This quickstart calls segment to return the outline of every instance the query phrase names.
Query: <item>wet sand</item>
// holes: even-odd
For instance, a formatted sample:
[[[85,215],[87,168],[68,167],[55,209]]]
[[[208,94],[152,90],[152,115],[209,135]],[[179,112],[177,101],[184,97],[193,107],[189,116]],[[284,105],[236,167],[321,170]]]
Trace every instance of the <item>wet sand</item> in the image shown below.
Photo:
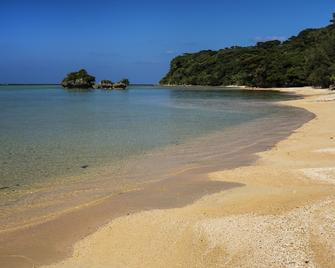
[[[263,194],[268,198],[272,190],[277,199],[281,200],[281,188],[276,186],[276,192],[259,182],[257,173],[253,174],[252,170],[246,171],[245,177],[240,177],[240,170],[258,168],[259,163],[263,160],[263,155],[255,166],[236,168],[254,162],[257,158],[254,153],[269,149],[306,121],[302,120],[290,124],[274,125],[269,130],[259,129],[264,136],[250,133],[249,138],[261,136],[254,144],[239,147],[238,151],[222,157],[225,152],[218,151],[217,155],[209,155],[203,165],[188,168],[170,176],[166,180],[144,184],[138,190],[123,192],[103,200],[76,208],[69,212],[33,225],[0,233],[0,267],[31,267],[54,263],[68,257],[68,259],[57,265],[64,267],[154,267],[160,265],[165,267],[198,265],[203,266],[220,265],[229,252],[222,252],[221,246],[210,246],[210,240],[203,229],[201,222],[232,214],[249,212],[258,213],[258,205],[261,209],[269,200],[265,200]],[[306,188],[302,187],[308,194],[308,198],[299,197],[299,202],[303,203],[332,192],[332,188],[314,185],[309,189],[309,179]],[[295,179],[281,179],[282,174],[278,174],[279,183],[286,191],[295,185]],[[266,181],[266,185],[276,179],[271,178],[273,173],[269,173],[270,179]],[[298,105],[306,101],[293,101],[291,105]],[[220,229],[220,222],[217,232],[227,232],[227,228]],[[208,236],[216,237],[217,233],[210,231]],[[277,145],[270,153],[279,150]],[[218,172],[223,168],[231,170]],[[310,114],[305,120],[312,119]],[[76,241],[74,252],[72,247]],[[250,211],[245,210],[249,207]]]

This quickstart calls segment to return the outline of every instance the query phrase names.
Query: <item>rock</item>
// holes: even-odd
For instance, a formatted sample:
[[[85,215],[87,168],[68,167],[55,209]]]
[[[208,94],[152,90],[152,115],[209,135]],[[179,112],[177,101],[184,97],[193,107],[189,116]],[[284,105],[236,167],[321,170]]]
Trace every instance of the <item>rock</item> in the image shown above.
[[[126,85],[127,86],[129,86],[130,83],[128,79],[121,79],[123,80],[119,81],[119,83],[122,83]]]
[[[93,86],[95,81],[95,77],[88,74],[86,70],[82,69],[77,72],[73,72],[68,74],[64,79],[61,84],[64,88],[77,88],[81,89],[83,88],[85,89],[94,87]]]
[[[98,84],[95,85],[94,88],[103,89],[125,89],[129,85],[129,81],[128,79],[124,79],[116,83],[111,82],[113,81],[107,80],[103,80]]]
[[[88,165],[85,165],[81,166],[81,168],[85,169],[89,166]]]
[[[116,83],[112,86],[116,89],[126,89],[128,85],[122,82],[118,82]]]
[[[9,188],[11,187],[5,186],[1,187],[0,186],[0,190],[10,189]]]
[[[122,80],[118,82],[113,85],[113,88],[118,89],[124,89],[128,87],[129,85],[129,80],[127,79],[122,79]]]
[[[113,89],[113,85],[114,85],[112,81],[108,80],[102,80],[97,86],[97,88],[104,89]]]
[[[117,84],[116,82],[113,86],[114,89],[124,89],[128,86],[126,84],[119,82]]]

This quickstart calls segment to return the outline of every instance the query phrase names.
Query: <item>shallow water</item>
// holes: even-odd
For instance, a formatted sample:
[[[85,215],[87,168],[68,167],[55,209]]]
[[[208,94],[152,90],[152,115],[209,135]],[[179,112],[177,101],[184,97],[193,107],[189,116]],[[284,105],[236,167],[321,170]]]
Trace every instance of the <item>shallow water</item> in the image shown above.
[[[242,163],[246,159],[233,152],[247,153],[249,147],[258,146],[262,143],[269,143],[276,137],[284,136],[297,124],[302,121],[305,114],[301,109],[275,105],[274,101],[292,99],[293,96],[271,91],[249,91],[225,89],[176,89],[152,87],[132,87],[127,91],[75,90],[66,90],[56,86],[0,86],[0,189],[0,226],[6,226],[39,216],[106,196],[112,193],[133,189],[140,182],[167,178],[176,172],[197,166],[218,166]]]
[[[186,140],[262,117],[274,116],[282,112],[282,108],[262,104],[266,100],[277,100],[286,97],[276,93],[263,92],[253,93],[242,91],[213,91],[146,88],[132,88],[126,91],[85,91],[65,90],[55,86],[1,86],[0,91],[0,162],[1,166],[0,179],[0,187],[6,187],[18,184],[22,185],[49,180],[55,180],[64,175],[82,173],[82,166],[88,165],[90,168],[127,158],[132,155],[139,155],[151,149],[177,143],[181,143]]]

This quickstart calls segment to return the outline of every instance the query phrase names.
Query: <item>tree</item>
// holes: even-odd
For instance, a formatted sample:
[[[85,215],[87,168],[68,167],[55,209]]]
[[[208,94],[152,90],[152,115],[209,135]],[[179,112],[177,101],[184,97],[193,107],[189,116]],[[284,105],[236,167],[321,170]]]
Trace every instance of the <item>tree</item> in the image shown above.
[[[126,85],[127,86],[129,86],[130,83],[128,79],[124,78],[126,79],[122,79],[119,83],[122,83]]]
[[[232,47],[223,49],[216,51],[208,50],[200,51],[196,53],[188,53],[178,56],[171,61],[169,72],[164,76],[160,82],[162,84],[174,84],[179,85],[183,84],[198,85],[227,85],[234,84],[251,86],[256,87],[291,87],[312,85],[318,87],[328,87],[334,82],[331,77],[335,74],[335,27],[330,26],[318,29],[307,29],[283,42],[276,40],[258,43],[254,46],[242,47]]]
[[[82,69],[77,72],[72,72],[67,75],[63,80],[61,84],[62,84],[63,87],[70,88],[91,88],[95,82],[95,77],[90,75],[89,75],[85,69]]]

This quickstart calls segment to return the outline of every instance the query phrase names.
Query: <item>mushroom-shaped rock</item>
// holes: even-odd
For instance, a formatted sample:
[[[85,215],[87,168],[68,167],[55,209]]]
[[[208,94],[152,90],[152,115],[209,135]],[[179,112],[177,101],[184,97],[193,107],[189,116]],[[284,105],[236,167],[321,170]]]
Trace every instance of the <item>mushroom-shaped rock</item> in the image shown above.
[[[88,74],[86,70],[82,69],[77,72],[72,72],[67,75],[63,80],[61,84],[63,87],[68,88],[92,88],[94,84],[95,80],[95,77]]]

